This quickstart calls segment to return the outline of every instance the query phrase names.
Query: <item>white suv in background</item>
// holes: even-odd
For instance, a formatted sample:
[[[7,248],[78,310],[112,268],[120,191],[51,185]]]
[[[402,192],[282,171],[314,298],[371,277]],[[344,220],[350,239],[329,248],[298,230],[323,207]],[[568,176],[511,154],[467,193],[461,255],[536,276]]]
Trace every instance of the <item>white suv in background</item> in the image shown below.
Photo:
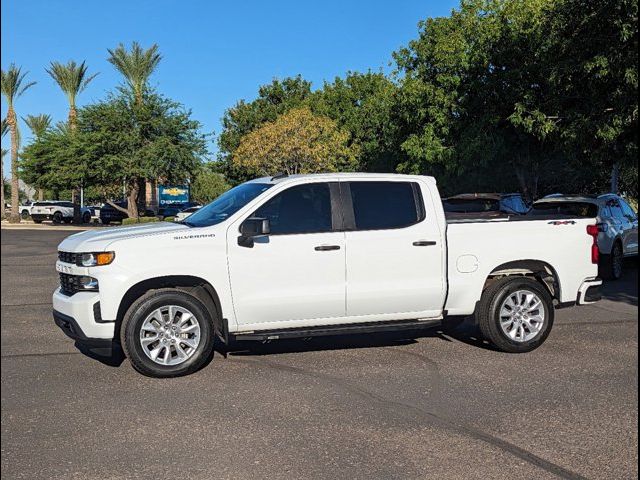
[[[637,214],[629,204],[621,197],[615,194],[606,194],[598,196],[553,194],[535,202],[531,211],[531,215],[552,214],[574,215],[578,217],[597,217],[599,230],[598,241],[601,256],[600,265],[600,275],[609,279],[617,279],[621,277],[623,269],[623,257],[638,255],[638,221]]]
[[[54,223],[71,223],[73,220],[74,203],[67,201],[41,201],[33,203],[31,210],[31,217],[35,223],[41,223],[45,220],[50,220]],[[90,209],[86,207],[81,207],[81,215],[82,223],[90,223],[92,215]]]

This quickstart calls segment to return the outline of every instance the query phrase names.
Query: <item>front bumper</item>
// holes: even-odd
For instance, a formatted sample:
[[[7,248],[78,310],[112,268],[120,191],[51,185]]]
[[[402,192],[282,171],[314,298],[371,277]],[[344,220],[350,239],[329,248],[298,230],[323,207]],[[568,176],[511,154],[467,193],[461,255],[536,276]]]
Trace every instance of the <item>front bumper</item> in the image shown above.
[[[594,303],[600,300],[602,296],[601,291],[602,279],[598,278],[592,278],[584,281],[580,287],[578,291],[576,303],[579,305],[586,305]]]
[[[113,341],[115,329],[115,321],[105,321],[100,318],[99,298],[99,292],[78,292],[71,296],[63,295],[58,288],[53,292],[53,314],[55,323],[72,339],[85,343],[104,343]]]

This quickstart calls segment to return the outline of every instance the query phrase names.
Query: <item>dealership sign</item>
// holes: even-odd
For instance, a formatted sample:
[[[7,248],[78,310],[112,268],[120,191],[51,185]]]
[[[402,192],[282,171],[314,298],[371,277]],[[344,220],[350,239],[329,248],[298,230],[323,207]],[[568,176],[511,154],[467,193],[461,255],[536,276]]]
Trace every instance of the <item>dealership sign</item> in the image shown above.
[[[189,201],[189,186],[162,186],[162,185],[158,187],[159,206],[181,203],[185,203]]]

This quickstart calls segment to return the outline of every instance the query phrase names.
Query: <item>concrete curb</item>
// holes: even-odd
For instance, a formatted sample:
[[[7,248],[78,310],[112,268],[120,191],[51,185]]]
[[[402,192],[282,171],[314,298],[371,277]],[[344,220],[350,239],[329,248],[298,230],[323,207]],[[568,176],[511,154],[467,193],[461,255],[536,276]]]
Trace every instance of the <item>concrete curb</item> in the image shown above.
[[[2,222],[1,227],[2,230],[33,230],[56,231],[82,231],[107,228],[109,227],[77,226],[68,226],[56,225],[36,224],[32,223],[28,224],[27,223],[21,224],[13,224]]]

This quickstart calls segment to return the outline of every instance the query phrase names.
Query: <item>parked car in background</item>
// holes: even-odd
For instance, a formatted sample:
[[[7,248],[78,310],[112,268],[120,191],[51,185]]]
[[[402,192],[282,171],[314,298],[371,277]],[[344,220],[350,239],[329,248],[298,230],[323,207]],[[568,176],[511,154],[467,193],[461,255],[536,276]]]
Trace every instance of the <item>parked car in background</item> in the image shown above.
[[[24,220],[28,219],[31,214],[31,211],[33,207],[36,202],[34,201],[28,201],[23,204],[19,206],[19,210],[21,218]]]
[[[73,221],[74,213],[74,205],[72,202],[64,201],[38,201],[32,206],[30,214],[35,223],[41,223],[45,220],[50,220],[54,223],[70,223]],[[91,219],[91,211],[86,207],[81,207],[81,219],[82,223],[90,223]]]
[[[197,206],[190,207],[183,210],[179,212],[175,215],[175,221],[177,222],[185,220],[187,218],[202,207],[201,205],[197,205]]]
[[[530,215],[546,215],[553,214],[573,216],[577,218],[597,218],[598,232],[598,244],[600,252],[600,275],[609,279],[619,279],[623,272],[623,257],[638,255],[638,221],[637,214],[629,204],[620,196],[613,194],[608,194],[596,196],[552,194],[534,203]]]
[[[200,206],[200,204],[196,202],[186,202],[180,203],[168,204],[160,207],[158,211],[158,216],[162,218],[169,217],[174,217],[180,212],[191,207]]]
[[[123,219],[129,218],[128,214],[115,208],[111,204],[105,203],[100,209],[98,215],[101,223],[105,224],[109,224],[115,222],[122,222]],[[149,209],[139,214],[146,217],[151,216],[155,216],[154,211]],[[119,206],[126,209],[128,205],[128,201],[124,200],[125,201],[118,201],[113,203]]]
[[[520,194],[516,193],[474,193],[470,194],[461,194],[443,199],[443,205],[447,218],[463,217],[472,214],[487,218],[500,217],[506,214],[515,214],[520,215],[525,214],[529,211],[529,207]]]

